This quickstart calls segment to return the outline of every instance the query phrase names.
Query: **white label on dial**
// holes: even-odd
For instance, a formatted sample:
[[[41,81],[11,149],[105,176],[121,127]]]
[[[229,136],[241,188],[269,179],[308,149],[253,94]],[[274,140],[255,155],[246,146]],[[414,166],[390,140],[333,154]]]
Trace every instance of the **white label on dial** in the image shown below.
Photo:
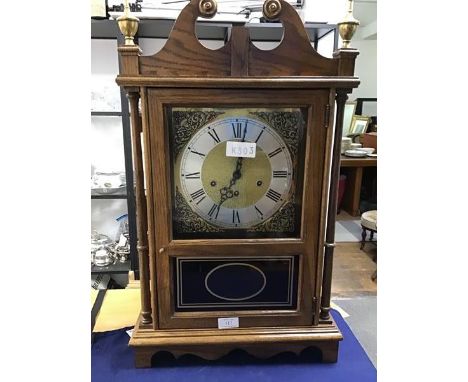
[[[239,326],[239,318],[237,317],[233,317],[229,318],[218,318],[218,329],[223,329],[238,328]]]
[[[256,152],[256,142],[245,142],[231,141],[227,141],[226,148],[226,156],[231,157],[242,157],[255,158]]]

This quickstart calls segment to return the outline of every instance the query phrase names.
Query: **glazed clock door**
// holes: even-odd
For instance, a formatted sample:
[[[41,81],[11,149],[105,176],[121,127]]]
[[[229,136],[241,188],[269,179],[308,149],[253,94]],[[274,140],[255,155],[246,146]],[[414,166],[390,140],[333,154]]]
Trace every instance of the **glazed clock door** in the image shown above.
[[[155,185],[156,225],[167,220],[167,232],[155,237],[157,279],[159,328],[217,328],[217,317],[239,317],[240,327],[313,324],[316,314],[318,266],[317,259],[323,227],[320,219],[324,159],[327,130],[324,126],[324,117],[329,98],[328,91],[293,91],[279,90],[249,91],[236,89],[224,90],[148,90],[151,156],[165,149],[168,155],[159,155],[154,167],[167,175],[162,180],[153,174],[152,181]]]
[[[253,108],[225,107],[208,108],[172,107],[165,110],[170,122],[172,163],[173,215],[173,235],[174,239],[298,237],[302,186],[302,167],[304,152],[304,134],[307,111],[300,108],[260,107]]]

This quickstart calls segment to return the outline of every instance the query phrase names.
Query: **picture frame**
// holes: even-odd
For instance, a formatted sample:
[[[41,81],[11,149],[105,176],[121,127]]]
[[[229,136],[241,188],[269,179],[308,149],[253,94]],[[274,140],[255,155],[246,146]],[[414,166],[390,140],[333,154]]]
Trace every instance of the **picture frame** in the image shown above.
[[[349,130],[348,135],[357,135],[361,134],[366,133],[369,125],[370,120],[371,119],[367,116],[354,115],[352,118],[351,125]]]
[[[357,102],[355,101],[349,101],[345,103],[345,104],[343,120],[343,127],[342,136],[345,137],[350,133],[351,123],[352,125],[352,119],[355,113]]]

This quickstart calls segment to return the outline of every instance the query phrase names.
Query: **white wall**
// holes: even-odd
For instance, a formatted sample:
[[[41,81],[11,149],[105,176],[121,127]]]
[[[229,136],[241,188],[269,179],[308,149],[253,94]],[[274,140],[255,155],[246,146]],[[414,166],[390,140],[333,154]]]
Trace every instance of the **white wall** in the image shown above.
[[[321,38],[318,42],[317,51],[319,53],[323,56],[328,58],[332,58],[333,57],[334,47],[334,35],[332,32]]]
[[[347,8],[347,0],[306,0],[304,6],[304,13],[306,22],[322,22],[335,23],[339,21],[346,14]]]
[[[124,171],[123,136],[121,117],[100,117],[92,116],[91,121],[91,134],[90,155],[91,177],[95,169]],[[115,82],[115,78],[118,73],[117,41],[113,40],[91,40],[91,70],[92,78],[91,85],[93,91],[104,92],[105,98],[111,98],[113,103],[120,102],[119,88]],[[92,229],[114,238],[119,226],[116,219],[127,212],[126,200],[117,199],[113,200],[91,200],[91,225]],[[118,110],[120,110],[120,104],[116,104]]]
[[[377,98],[377,40],[358,40],[356,41],[352,40],[351,45],[354,48],[358,49],[360,53],[356,60],[355,74],[361,79],[361,83],[358,89],[354,90],[349,99],[362,98]]]

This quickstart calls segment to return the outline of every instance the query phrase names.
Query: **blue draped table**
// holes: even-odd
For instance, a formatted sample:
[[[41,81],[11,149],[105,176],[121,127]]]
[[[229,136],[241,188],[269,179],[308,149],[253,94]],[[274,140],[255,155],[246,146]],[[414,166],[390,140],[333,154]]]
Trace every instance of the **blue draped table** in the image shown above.
[[[337,364],[324,364],[316,362],[317,354],[312,350],[306,350],[299,356],[289,353],[283,353],[266,360],[259,360],[240,350],[236,350],[216,361],[207,361],[192,355],[186,355],[176,360],[168,353],[162,352],[153,357],[153,368],[143,369],[135,369],[134,364],[134,355],[132,349],[128,347],[129,337],[125,329],[118,330],[96,334],[92,348],[92,382],[183,382],[187,381],[198,382],[218,381],[223,382],[294,382],[298,381],[317,382],[338,382],[342,381],[351,382],[376,382],[376,370],[356,338],[338,312],[332,311],[333,318],[342,332],[344,339],[340,343],[338,360]]]

